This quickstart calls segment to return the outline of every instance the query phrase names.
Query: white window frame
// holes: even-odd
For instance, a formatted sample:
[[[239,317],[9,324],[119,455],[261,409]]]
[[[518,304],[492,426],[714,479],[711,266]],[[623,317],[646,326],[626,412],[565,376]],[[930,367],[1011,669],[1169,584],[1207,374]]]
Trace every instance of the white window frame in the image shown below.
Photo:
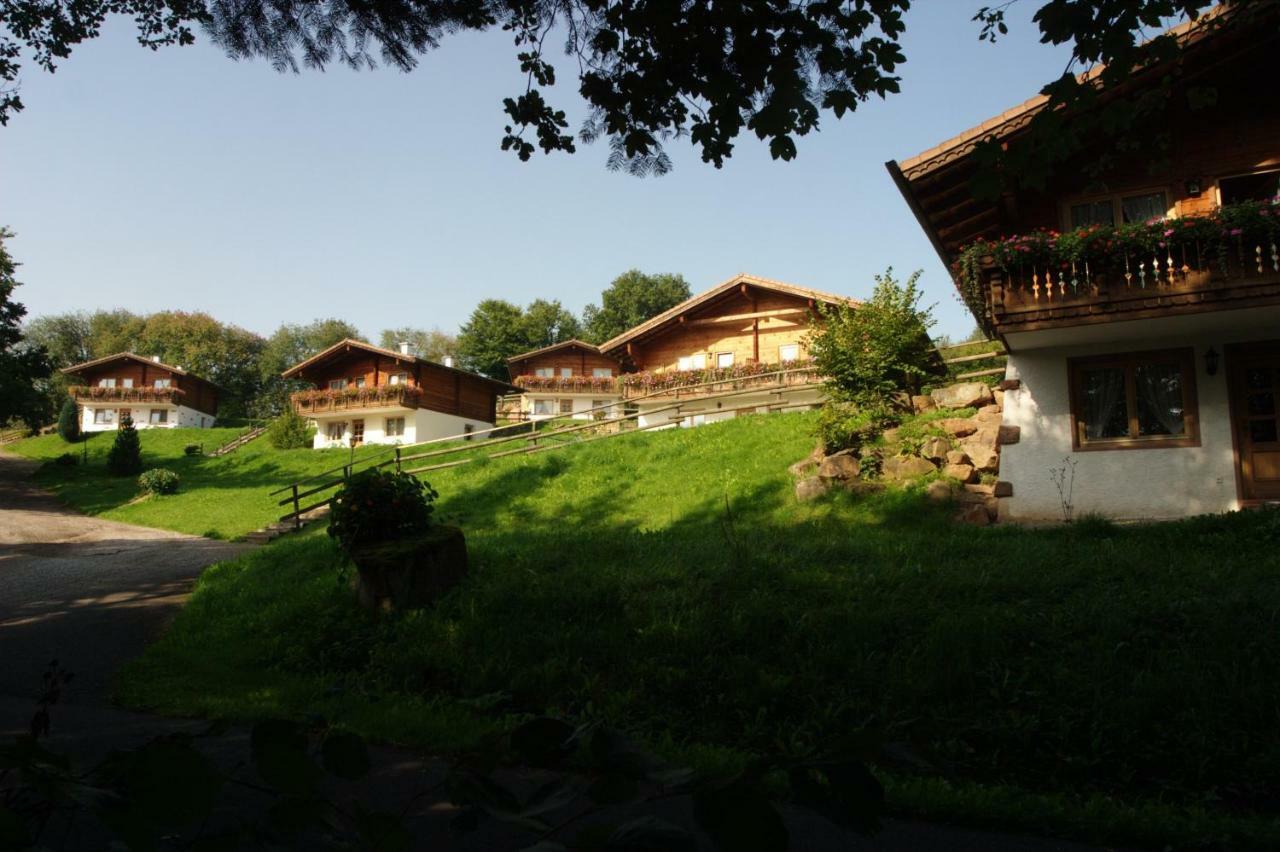
[[[95,425],[112,425],[116,423],[117,419],[117,409],[109,409],[99,408],[94,410],[94,414],[93,421]]]
[[[561,377],[571,377],[575,374],[572,367],[561,367],[559,373]]]
[[[718,369],[722,369],[731,368],[734,364],[734,352],[721,352],[716,354],[716,365]]]
[[[679,357],[677,367],[678,371],[701,370],[706,369],[706,358],[705,353],[697,353],[692,355]]]
[[[327,440],[332,441],[342,441],[346,432],[346,422],[334,421],[326,424],[325,433]],[[335,430],[337,433],[335,437]]]
[[[799,359],[799,343],[791,343],[789,344],[783,344],[779,346],[779,363],[788,363]]]
[[[384,427],[384,434],[388,437],[403,437],[405,430],[405,418],[401,416],[399,417],[389,417],[385,418]]]
[[[548,367],[535,368],[534,375],[538,377],[549,378],[554,377],[554,368]]]
[[[408,381],[408,374],[404,372],[400,372],[398,373],[393,373],[389,375],[388,382],[391,385],[407,385]]]
[[[555,416],[555,406],[556,400],[543,398],[545,399],[533,399],[533,414],[539,416]]]
[[[101,388],[112,388],[116,387],[116,378],[99,378],[97,386]]]
[[[592,371],[592,376],[595,378],[613,378],[613,369],[608,367],[595,367]]]
[[[123,378],[121,381],[122,388],[133,388],[134,384],[134,380],[131,378]]]
[[[171,388],[172,384],[172,378],[156,378],[153,383],[153,387],[158,389]]]

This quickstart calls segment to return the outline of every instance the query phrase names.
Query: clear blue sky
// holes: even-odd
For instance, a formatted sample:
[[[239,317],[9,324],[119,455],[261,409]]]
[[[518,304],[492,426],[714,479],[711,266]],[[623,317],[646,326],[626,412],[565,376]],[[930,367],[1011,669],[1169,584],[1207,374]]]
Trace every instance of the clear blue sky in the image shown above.
[[[410,75],[387,69],[280,75],[264,62],[232,62],[209,43],[152,52],[136,46],[129,23],[119,20],[49,76],[28,63],[22,83],[27,109],[0,130],[0,220],[18,233],[10,248],[22,264],[20,297],[33,315],[79,309],[200,310],[259,333],[324,316],[345,316],[369,335],[398,324],[455,330],[481,298],[556,298],[576,313],[626,268],[684,274],[696,292],[741,271],[859,297],[869,293],[875,271],[922,269],[927,300],[937,303],[938,333],[961,337],[974,327],[947,275],[882,166],[886,160],[906,158],[1031,96],[1064,68],[1065,52],[1040,45],[1030,21],[1015,17],[1012,35],[995,47],[977,41],[977,27],[969,19],[980,0],[923,1],[909,14],[901,95],[867,103],[840,122],[828,115],[820,132],[799,140],[798,160],[774,162],[754,137],[740,139],[736,154],[721,171],[700,162],[685,142],[672,143],[676,169],[664,178],[638,179],[606,171],[604,144],[521,163],[501,149],[501,99],[523,86],[505,33],[450,37]],[[582,111],[568,67],[551,95],[575,117]],[[1034,7],[1017,4],[1011,14],[1027,16]]]

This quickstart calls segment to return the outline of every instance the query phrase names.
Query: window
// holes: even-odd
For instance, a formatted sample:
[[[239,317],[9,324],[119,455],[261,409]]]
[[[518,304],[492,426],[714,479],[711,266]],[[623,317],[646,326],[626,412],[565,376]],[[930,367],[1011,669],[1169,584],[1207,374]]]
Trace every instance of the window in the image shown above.
[[[114,388],[116,385],[116,380],[113,378],[103,378],[98,380],[98,387],[105,388]]]
[[[347,383],[342,379],[332,379],[328,381],[328,388],[331,390],[336,390],[343,389]]]
[[[700,370],[705,369],[706,363],[706,357],[704,352],[690,356],[683,356],[678,359],[678,369],[682,371],[691,370]]]
[[[592,412],[591,416],[596,420],[604,420],[612,415],[611,409],[609,408],[610,404],[608,400],[591,400],[591,409],[597,409]]]
[[[1074,426],[1073,443],[1076,450],[1146,447],[1172,447],[1199,446],[1199,441],[1193,349],[1130,353],[1070,360],[1071,407]]]
[[[153,383],[153,387],[158,388],[171,388],[171,378],[156,378]]]
[[[353,379],[351,382],[356,388],[361,388],[365,387],[366,383],[365,377],[361,376]]]
[[[1223,178],[1218,181],[1220,203],[1224,205],[1250,201],[1270,201],[1280,195],[1280,171],[1268,171],[1245,175]]]
[[[331,422],[326,425],[326,438],[331,441],[342,441],[345,431],[346,422]]]
[[[149,415],[149,423],[154,424],[168,424],[168,409],[151,409]]]
[[[399,373],[389,374],[388,381],[390,385],[407,385],[408,381],[408,374],[403,372]]]
[[[131,388],[135,385],[132,378],[123,378],[122,381],[122,388]]]
[[[116,415],[116,411],[111,409],[94,409],[94,424],[111,424],[115,422]]]
[[[799,356],[799,344],[784,344],[779,347],[779,362],[784,363],[791,362],[797,360]]]
[[[1069,203],[1068,209],[1068,224],[1071,229],[1094,224],[1109,225],[1146,222],[1155,219],[1164,219],[1168,214],[1167,196],[1163,190],[1128,194],[1119,194],[1101,198]]]
[[[547,367],[545,368],[539,368],[535,369],[535,375],[539,377],[544,377],[549,378],[554,376],[554,368]]]
[[[611,378],[613,375],[613,369],[608,367],[597,367],[592,369],[592,375],[596,378]]]
[[[728,352],[724,353],[718,353],[716,356],[716,366],[719,368],[728,368],[733,366],[734,362],[734,356],[732,352]]]
[[[533,412],[535,415],[550,416],[554,414],[554,401],[547,399],[536,399],[534,402]]]
[[[387,437],[401,437],[404,435],[405,423],[405,417],[388,417],[385,421],[385,425],[384,432]]]
[[[564,414],[573,414],[573,399],[560,399],[558,402],[559,413]]]
[[[569,367],[560,367],[560,377],[572,377],[574,374],[573,369]]]

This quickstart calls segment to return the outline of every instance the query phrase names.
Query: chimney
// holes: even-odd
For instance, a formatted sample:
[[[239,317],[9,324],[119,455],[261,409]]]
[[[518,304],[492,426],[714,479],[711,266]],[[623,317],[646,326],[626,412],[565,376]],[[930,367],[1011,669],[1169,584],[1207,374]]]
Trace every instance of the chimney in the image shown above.
[[[454,367],[454,359],[452,355],[445,355],[443,359],[443,365],[450,368]]]
[[[408,355],[410,354],[410,349],[411,343],[408,341],[400,341],[398,344],[399,350],[401,354]]]
[[[160,363],[161,361],[160,356],[156,355],[152,355],[152,360],[156,363]]]

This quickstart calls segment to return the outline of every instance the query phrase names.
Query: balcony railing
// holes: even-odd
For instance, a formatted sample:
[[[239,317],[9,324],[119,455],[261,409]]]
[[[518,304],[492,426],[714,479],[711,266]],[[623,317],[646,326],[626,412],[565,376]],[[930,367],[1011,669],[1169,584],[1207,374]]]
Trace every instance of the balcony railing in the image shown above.
[[[144,386],[140,387],[127,387],[73,386],[67,390],[77,403],[91,402],[180,404],[185,392],[181,388]]]
[[[618,394],[618,378],[580,375],[566,376],[550,376],[522,375],[515,378],[514,383],[517,387],[532,391],[556,391],[572,393]]]
[[[727,368],[679,371],[645,372],[624,375],[621,382],[623,399],[628,400],[644,397],[653,397],[657,399],[680,398],[691,398],[737,390],[783,388],[817,383],[821,380],[817,370],[810,361],[794,361],[780,364],[765,364],[749,363]]]
[[[299,415],[310,416],[327,413],[379,408],[402,408],[415,409],[420,407],[422,398],[420,389],[406,385],[388,385],[369,388],[320,389],[295,392],[290,398]]]
[[[1261,303],[1280,303],[1280,206],[1251,203],[1225,208],[1206,216],[1109,228],[1095,226],[1063,234],[1038,232],[998,241],[983,241],[965,249],[958,264],[958,281],[966,302],[991,330],[1078,324],[1096,316],[1175,313],[1187,309],[1243,307]]]

